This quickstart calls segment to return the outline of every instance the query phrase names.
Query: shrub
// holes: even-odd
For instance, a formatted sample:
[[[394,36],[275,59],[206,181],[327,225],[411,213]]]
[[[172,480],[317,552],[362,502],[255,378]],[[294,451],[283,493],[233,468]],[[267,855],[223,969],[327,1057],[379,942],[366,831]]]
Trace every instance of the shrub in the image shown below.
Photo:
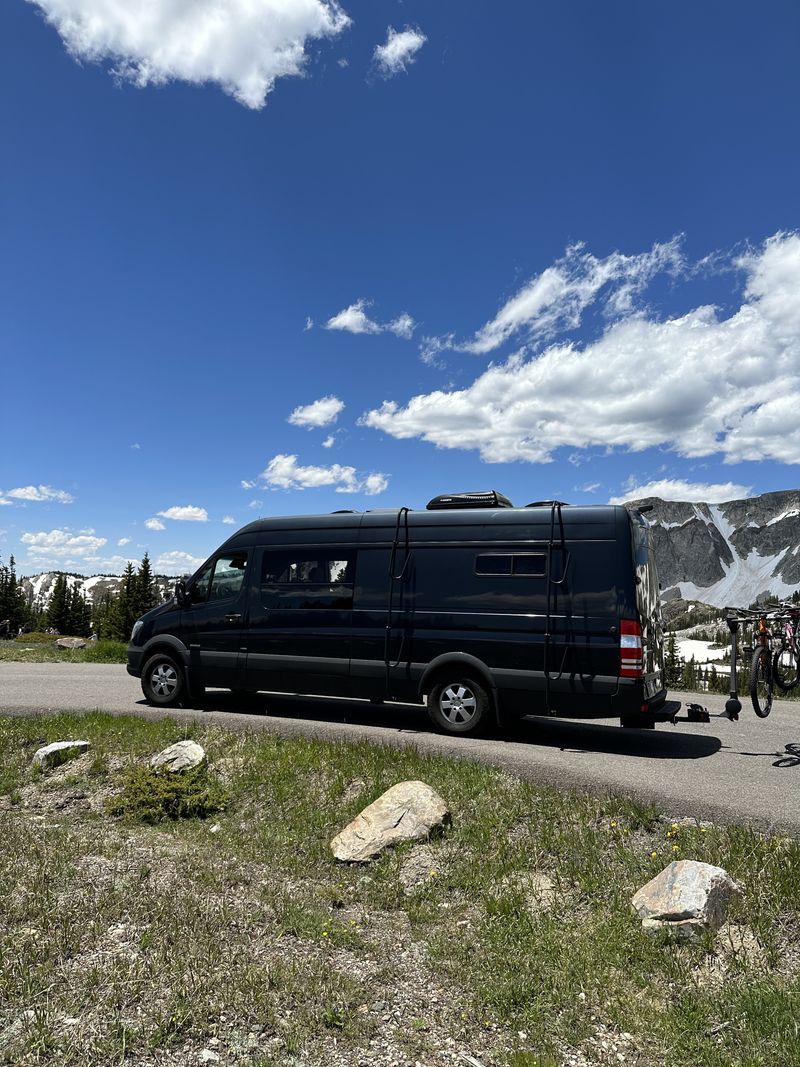
[[[124,663],[127,659],[127,647],[124,642],[109,640],[101,640],[87,645],[85,652],[85,661],[99,663]]]
[[[33,631],[34,632],[25,633],[15,638],[16,641],[26,645],[43,644],[54,644],[57,639],[56,635]]]
[[[167,819],[192,818],[204,818],[223,809],[228,799],[227,791],[210,777],[206,765],[191,770],[175,773],[161,772],[146,766],[133,767],[127,771],[121,792],[106,803],[110,814],[123,817],[131,821],[156,824]]]

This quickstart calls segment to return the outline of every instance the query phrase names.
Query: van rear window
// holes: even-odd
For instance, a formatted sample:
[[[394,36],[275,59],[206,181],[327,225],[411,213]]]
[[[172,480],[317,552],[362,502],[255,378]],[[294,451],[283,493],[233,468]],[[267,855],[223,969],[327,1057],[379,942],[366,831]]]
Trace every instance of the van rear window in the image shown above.
[[[544,553],[508,553],[498,554],[481,554],[476,557],[476,574],[488,576],[504,575],[509,576],[532,577],[544,577],[546,573],[546,557]]]

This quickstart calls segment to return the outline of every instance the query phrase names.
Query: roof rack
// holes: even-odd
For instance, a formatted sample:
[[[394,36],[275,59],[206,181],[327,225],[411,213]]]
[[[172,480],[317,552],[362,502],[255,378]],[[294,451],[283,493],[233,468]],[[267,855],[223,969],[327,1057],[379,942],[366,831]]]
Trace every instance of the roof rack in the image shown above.
[[[494,490],[490,491],[452,494],[444,494],[433,498],[426,506],[426,510],[440,510],[478,508],[513,508],[514,506],[508,498]]]
[[[541,507],[554,507],[571,506],[566,502],[555,500],[538,500],[525,505],[526,508]]]

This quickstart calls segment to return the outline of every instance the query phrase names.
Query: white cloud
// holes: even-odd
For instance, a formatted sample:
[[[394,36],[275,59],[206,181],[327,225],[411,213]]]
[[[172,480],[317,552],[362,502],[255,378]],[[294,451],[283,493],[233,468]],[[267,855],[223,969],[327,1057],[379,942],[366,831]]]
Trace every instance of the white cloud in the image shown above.
[[[66,504],[73,503],[74,499],[68,492],[43,485],[35,486],[30,486],[15,488],[5,491],[4,496],[12,500],[31,502],[53,501]]]
[[[337,493],[355,493],[362,492],[368,495],[375,495],[385,490],[388,486],[388,478],[383,474],[376,472],[360,476],[354,467],[335,464],[328,466],[301,466],[296,455],[278,454],[270,461],[260,477],[266,485],[276,488],[287,489],[302,489],[334,486]]]
[[[663,446],[691,458],[721,453],[726,463],[758,459],[800,464],[800,239],[800,234],[777,234],[736,264],[748,273],[740,308],[724,319],[713,306],[700,306],[680,317],[660,320],[639,314],[611,324],[600,339],[582,348],[569,344],[554,345],[534,357],[523,351],[488,369],[466,388],[414,396],[404,407],[392,400],[362,416],[361,423],[400,438],[420,438],[443,448],[476,449],[487,462],[548,462],[557,447],[639,450]]]
[[[256,487],[256,481],[244,480],[244,479],[240,481],[241,489],[250,490]]]
[[[235,525],[236,521],[234,517],[230,515],[227,515],[222,518],[222,523],[228,525]]]
[[[102,547],[107,544],[107,539],[95,535],[95,531],[90,529],[76,533],[68,529],[54,529],[50,531],[24,532],[19,540],[27,547],[28,561],[48,563],[54,560],[64,561],[72,559],[92,561]]]
[[[329,449],[334,445],[335,441],[335,434],[330,434],[324,439],[322,443],[322,447]]]
[[[166,529],[166,525],[157,518],[150,518],[145,520],[144,524],[147,529],[154,531],[162,531]]]
[[[140,450],[142,446],[138,443],[134,443],[129,447],[133,450]]]
[[[584,311],[600,297],[606,317],[618,318],[634,312],[634,299],[658,273],[666,272],[674,276],[686,270],[679,237],[668,242],[655,245],[647,252],[630,256],[615,252],[601,260],[587,252],[580,243],[569,247],[562,258],[529,281],[502,306],[496,315],[479,329],[471,340],[459,343],[449,334],[441,338],[424,338],[421,350],[423,361],[429,362],[441,349],[450,348],[481,355],[491,353],[508,341],[521,336],[525,340],[546,339],[565,329],[574,329],[580,324]]]
[[[355,334],[378,334],[382,332],[390,332],[399,337],[407,340],[411,338],[416,327],[416,322],[408,313],[404,312],[393,320],[383,324],[369,318],[365,310],[369,305],[367,301],[362,298],[345,308],[326,322],[324,328],[328,330],[336,330],[348,332]]]
[[[395,319],[391,321],[386,325],[385,329],[403,339],[410,340],[416,325],[415,320],[407,313],[403,313]]]
[[[252,499],[248,505],[249,509],[258,510],[263,507],[263,501],[259,499]]]
[[[185,521],[204,522],[208,521],[209,517],[206,509],[192,505],[174,506],[157,513],[161,517],[179,521]]]
[[[0,495],[0,506],[12,506],[13,502],[7,499]]]
[[[640,500],[651,496],[671,501],[717,503],[743,499],[751,496],[752,488],[731,482],[710,484],[692,483],[679,479],[667,479],[655,480],[642,484],[637,484],[635,478],[630,478],[626,484],[626,490],[622,495],[612,498],[608,503],[621,504],[631,500]]]
[[[355,334],[376,334],[381,332],[381,325],[369,319],[365,312],[366,300],[360,299],[329,319],[325,325],[325,329],[346,331]]]
[[[574,487],[574,491],[589,494],[596,492],[603,484],[599,482],[587,482],[582,485]]]
[[[427,40],[426,36],[419,30],[406,26],[404,30],[399,31],[389,26],[387,33],[387,41],[382,45],[376,46],[373,57],[375,63],[380,72],[386,77],[390,77],[406,70],[408,65],[414,62],[417,54]]]
[[[340,399],[332,395],[328,395],[304,406],[299,406],[294,409],[287,420],[291,424],[302,427],[315,428],[323,427],[335,422],[345,405]]]
[[[204,561],[203,557],[197,557],[182,551],[171,551],[160,554],[153,564],[153,568],[156,573],[179,576],[192,573],[197,570]]]
[[[127,537],[123,537],[118,540],[117,545],[119,547],[123,547],[131,542],[131,539]]]
[[[335,0],[150,0],[138,4],[117,0],[28,0],[43,11],[48,22],[56,28],[70,53],[78,61],[114,63],[110,73],[139,87],[179,80],[194,84],[215,83],[247,108],[262,108],[278,77],[302,74],[306,59],[305,47],[307,40],[338,35],[351,22]]]
[[[304,328],[304,332],[310,331],[314,326],[314,320],[309,316],[307,316],[306,321]]]

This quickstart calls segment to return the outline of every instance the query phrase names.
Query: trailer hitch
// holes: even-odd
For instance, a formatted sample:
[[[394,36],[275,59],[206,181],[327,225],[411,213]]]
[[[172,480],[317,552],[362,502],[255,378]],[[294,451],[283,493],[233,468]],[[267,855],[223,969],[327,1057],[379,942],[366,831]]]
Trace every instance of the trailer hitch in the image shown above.
[[[680,722],[694,722],[709,723],[711,717],[708,709],[699,704],[695,703],[687,702],[686,706],[687,710],[687,716],[681,717],[677,714],[669,721],[673,724]]]

